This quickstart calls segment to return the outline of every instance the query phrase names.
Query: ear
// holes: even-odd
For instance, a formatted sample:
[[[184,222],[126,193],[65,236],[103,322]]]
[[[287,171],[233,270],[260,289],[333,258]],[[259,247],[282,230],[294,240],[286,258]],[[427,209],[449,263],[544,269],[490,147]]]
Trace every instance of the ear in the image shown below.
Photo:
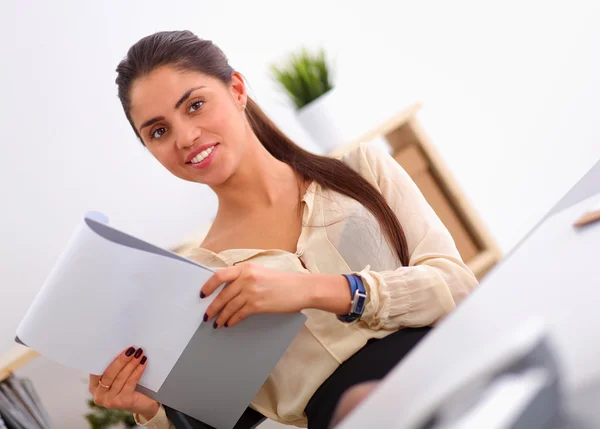
[[[232,94],[235,100],[238,105],[240,110],[243,110],[246,105],[247,101],[247,95],[246,86],[242,75],[238,72],[234,72],[232,76],[231,87]]]

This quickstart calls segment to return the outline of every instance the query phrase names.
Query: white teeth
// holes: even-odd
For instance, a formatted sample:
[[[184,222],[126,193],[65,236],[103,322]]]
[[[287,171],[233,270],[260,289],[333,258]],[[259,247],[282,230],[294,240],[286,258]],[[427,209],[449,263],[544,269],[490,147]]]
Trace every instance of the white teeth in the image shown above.
[[[207,149],[196,155],[191,161],[191,163],[195,164],[200,162],[203,160],[212,153],[214,145],[213,147]]]

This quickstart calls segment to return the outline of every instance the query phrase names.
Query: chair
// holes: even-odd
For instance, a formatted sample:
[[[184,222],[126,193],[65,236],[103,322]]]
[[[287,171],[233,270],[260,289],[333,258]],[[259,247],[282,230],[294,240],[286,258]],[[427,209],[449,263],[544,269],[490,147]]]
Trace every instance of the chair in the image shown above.
[[[173,409],[167,406],[164,406],[168,418],[176,429],[217,429],[209,425],[193,418],[179,411]],[[254,410],[248,407],[235,425],[233,429],[254,429],[264,421],[266,420],[266,417]]]

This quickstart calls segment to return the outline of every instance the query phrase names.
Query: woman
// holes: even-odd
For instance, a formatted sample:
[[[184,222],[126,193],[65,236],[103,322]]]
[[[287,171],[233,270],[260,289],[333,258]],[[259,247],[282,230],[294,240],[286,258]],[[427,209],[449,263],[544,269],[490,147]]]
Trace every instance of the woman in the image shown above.
[[[282,423],[319,429],[327,427],[339,398],[351,385],[382,378],[432,326],[450,312],[478,283],[461,259],[452,238],[403,169],[388,154],[362,145],[339,160],[307,153],[287,138],[248,96],[242,76],[230,67],[224,54],[213,44],[184,31],[156,33],[138,41],[117,68],[118,93],[126,116],[140,141],[165,168],[181,179],[209,185],[219,198],[218,214],[203,244],[190,257],[203,264],[220,270],[199,290],[201,298],[212,294],[221,283],[229,283],[208,308],[205,318],[217,329],[232,327],[255,313],[285,313],[302,312],[309,318],[252,402],[251,407],[270,418]],[[134,390],[147,362],[142,351],[131,348],[119,355],[102,376],[90,376],[90,388],[97,404],[134,412],[139,423],[157,429],[171,426],[161,405]]]

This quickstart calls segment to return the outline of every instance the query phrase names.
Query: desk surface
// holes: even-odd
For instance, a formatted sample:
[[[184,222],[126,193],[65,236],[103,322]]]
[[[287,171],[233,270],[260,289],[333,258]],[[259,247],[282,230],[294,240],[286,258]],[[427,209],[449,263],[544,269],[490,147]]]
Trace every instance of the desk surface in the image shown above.
[[[579,231],[572,228],[572,222],[589,203],[588,199],[600,193],[600,161],[552,208],[552,209],[506,258],[492,270],[477,289],[393,370],[374,393],[340,425],[340,429],[354,429],[375,424],[379,427],[411,428],[420,422],[418,413],[436,406],[432,402],[439,399],[442,391],[462,379],[468,378],[482,351],[490,350],[497,339],[519,331],[524,323],[533,316],[542,317],[547,326],[561,364],[568,392],[579,391],[585,380],[600,378],[600,362],[595,351],[600,349],[600,339],[596,327],[600,326],[600,314],[597,310],[597,304],[600,300],[600,277],[598,273],[598,255],[600,251],[600,224]]]

